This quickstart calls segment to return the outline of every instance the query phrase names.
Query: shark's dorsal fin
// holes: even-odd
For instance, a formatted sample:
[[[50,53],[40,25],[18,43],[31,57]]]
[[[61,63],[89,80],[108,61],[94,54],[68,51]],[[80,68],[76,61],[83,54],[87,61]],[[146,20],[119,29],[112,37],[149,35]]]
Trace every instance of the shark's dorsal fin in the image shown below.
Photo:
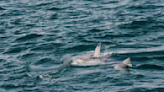
[[[128,59],[125,59],[122,63],[130,67],[132,67],[132,65],[130,61],[131,61],[130,58],[126,58]]]
[[[101,42],[96,46],[95,51],[93,57],[100,57],[100,54]]]

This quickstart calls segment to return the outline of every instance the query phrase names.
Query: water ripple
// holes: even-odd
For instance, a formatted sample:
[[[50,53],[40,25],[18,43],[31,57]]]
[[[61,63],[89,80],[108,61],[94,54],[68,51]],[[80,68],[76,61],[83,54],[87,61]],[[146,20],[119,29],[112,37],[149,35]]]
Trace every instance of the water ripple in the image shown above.
[[[135,68],[140,69],[146,69],[159,70],[163,70],[164,68],[163,66],[161,66],[153,64],[142,64],[144,65],[139,65]]]
[[[86,92],[90,91],[109,92],[135,92],[144,91],[155,92],[153,91],[162,92],[163,90],[163,72],[164,66],[163,59],[164,48],[163,44],[164,40],[163,24],[164,18],[164,8],[163,10],[164,0],[111,0],[68,0],[64,1],[60,0],[34,0],[1,0],[0,3],[0,57],[0,75],[1,81],[0,86],[1,86],[0,90],[5,92],[12,91],[57,91],[81,91]],[[124,73],[114,70],[112,65],[103,65],[91,67],[74,67],[69,64],[63,66],[64,60],[70,60],[72,57],[77,55],[82,56],[87,55],[91,57],[92,53],[86,54],[85,51],[93,51],[99,42],[102,42],[101,52],[113,52],[113,54],[107,57],[105,61],[106,63],[114,62],[119,63],[129,56],[134,67],[130,69],[128,73]],[[65,55],[69,55],[66,58],[62,59]]]

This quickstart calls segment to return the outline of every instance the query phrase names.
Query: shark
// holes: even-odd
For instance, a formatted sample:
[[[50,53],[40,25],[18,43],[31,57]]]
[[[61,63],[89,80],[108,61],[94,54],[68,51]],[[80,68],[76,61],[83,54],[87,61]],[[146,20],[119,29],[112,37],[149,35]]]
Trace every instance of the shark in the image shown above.
[[[120,70],[128,70],[128,68],[132,67],[131,61],[129,57],[122,62],[118,64],[116,64],[114,65],[114,69],[122,71]]]
[[[102,57],[109,55],[109,53],[100,54],[102,53],[100,53],[101,45],[101,41],[96,47],[94,53],[91,57],[86,57],[88,56],[83,57],[73,58],[72,61],[71,65],[76,66],[89,66],[98,65],[105,64],[105,62],[101,60],[101,56]]]

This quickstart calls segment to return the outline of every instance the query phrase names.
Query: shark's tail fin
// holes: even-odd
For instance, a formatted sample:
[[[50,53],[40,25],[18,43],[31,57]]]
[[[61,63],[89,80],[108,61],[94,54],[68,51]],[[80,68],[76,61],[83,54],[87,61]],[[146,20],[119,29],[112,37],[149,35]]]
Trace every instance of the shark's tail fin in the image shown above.
[[[132,67],[131,61],[130,58],[126,58],[128,59],[125,59],[122,63],[128,66],[128,67]]]
[[[97,57],[95,58],[100,57],[100,54],[101,42],[96,46],[95,51],[93,57]]]

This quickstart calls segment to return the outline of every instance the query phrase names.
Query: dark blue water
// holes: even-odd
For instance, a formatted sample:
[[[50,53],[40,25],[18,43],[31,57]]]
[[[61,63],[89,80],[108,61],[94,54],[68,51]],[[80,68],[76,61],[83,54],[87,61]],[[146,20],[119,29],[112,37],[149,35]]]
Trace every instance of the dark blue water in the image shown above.
[[[3,92],[53,92],[75,92],[73,91],[82,92],[164,92],[164,0],[0,0],[0,91]],[[112,61],[118,63],[130,56],[133,66],[128,73],[124,73],[114,70],[112,66],[108,65],[102,65],[90,67],[75,67],[69,66],[62,69],[58,68],[65,62],[60,59],[66,55],[75,55],[82,54],[83,51],[92,51],[99,42],[102,42],[102,47],[101,52],[113,52],[113,54],[107,58],[106,62],[108,63]],[[59,73],[55,71],[59,69]]]

